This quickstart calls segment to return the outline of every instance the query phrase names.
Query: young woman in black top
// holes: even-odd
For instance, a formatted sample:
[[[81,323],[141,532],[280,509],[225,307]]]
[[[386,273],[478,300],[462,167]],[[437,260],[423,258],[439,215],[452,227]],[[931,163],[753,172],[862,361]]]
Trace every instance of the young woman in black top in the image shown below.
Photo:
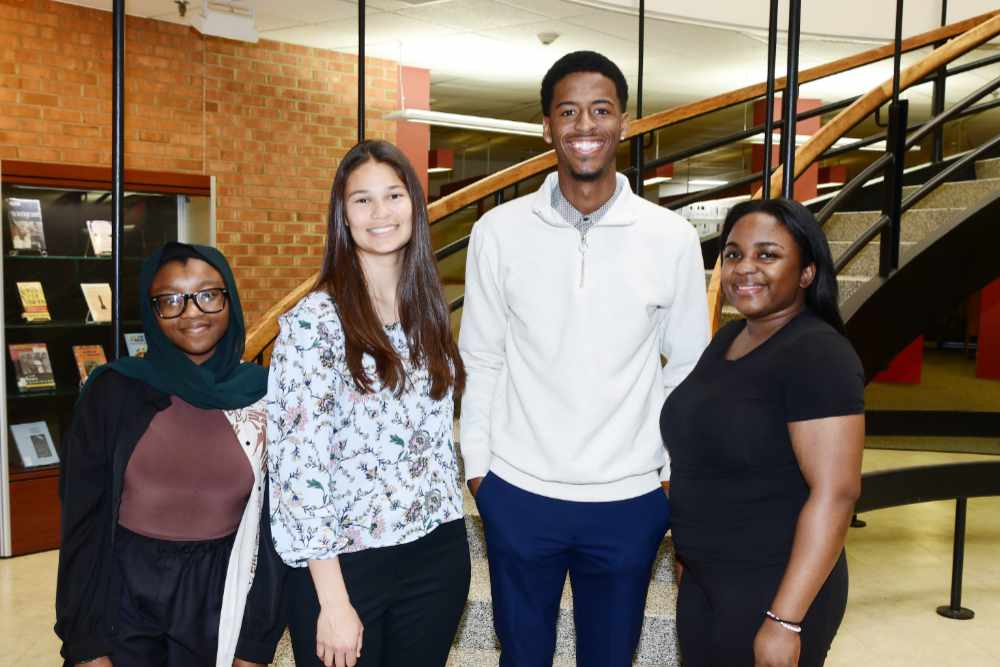
[[[797,202],[779,199],[743,202],[732,209],[723,226],[722,287],[729,302],[746,318],[721,328],[691,374],[668,398],[661,413],[661,431],[671,459],[672,536],[682,568],[677,621],[681,653],[686,667],[817,667],[822,665],[845,610],[848,584],[843,542],[858,493],[864,434],[862,366],[846,337],[837,305],[837,285],[827,241],[811,213]]]
[[[271,544],[265,459],[266,422],[263,401],[267,379],[265,368],[240,362],[244,347],[244,320],[232,272],[221,253],[213,248],[170,242],[147,258],[140,273],[140,308],[148,349],[144,358],[124,358],[93,370],[82,393],[63,444],[60,490],[62,514],[55,629],[61,640],[64,665],[88,664],[92,667],[247,667],[270,662],[283,628],[281,591],[285,570]]]

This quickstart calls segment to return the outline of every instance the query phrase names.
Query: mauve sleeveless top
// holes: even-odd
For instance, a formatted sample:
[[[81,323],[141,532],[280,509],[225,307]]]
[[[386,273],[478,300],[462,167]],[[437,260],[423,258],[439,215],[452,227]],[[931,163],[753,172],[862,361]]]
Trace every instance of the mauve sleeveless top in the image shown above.
[[[147,537],[172,541],[210,540],[230,535],[237,530],[254,483],[254,476],[250,463],[223,411],[197,408],[176,396],[171,396],[171,406],[156,415],[139,441],[127,466],[119,514],[119,524],[131,531]]]

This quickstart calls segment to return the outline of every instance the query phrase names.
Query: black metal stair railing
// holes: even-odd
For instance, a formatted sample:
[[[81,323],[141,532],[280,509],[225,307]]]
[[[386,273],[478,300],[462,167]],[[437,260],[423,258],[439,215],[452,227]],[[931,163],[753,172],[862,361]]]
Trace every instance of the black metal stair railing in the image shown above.
[[[1000,134],[958,159],[925,183],[915,192],[903,199],[901,178],[897,177],[887,190],[889,197],[898,198],[898,203],[893,202],[894,211],[885,210],[883,215],[855,240],[834,264],[838,274],[870,242],[877,236],[883,235],[879,269],[879,273],[883,278],[898,267],[900,243],[900,234],[892,229],[894,215],[898,225],[902,215],[955,173],[981,156],[990,152],[1000,143]],[[821,210],[817,217],[821,224],[825,223],[845,200],[871,179],[875,174],[891,165],[895,161],[901,171],[903,159],[907,151],[948,122],[964,116],[966,112],[977,110],[975,103],[1000,87],[1000,76],[970,94],[936,117],[920,125],[908,139],[903,131],[892,151],[886,153],[871,164],[841,189],[839,193]],[[890,134],[894,131],[893,124],[905,123],[905,118],[890,120]]]

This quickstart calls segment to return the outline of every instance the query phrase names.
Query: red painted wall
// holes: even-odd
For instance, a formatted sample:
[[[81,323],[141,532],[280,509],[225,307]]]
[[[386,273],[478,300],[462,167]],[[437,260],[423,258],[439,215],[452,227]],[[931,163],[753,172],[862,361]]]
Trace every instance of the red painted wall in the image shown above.
[[[813,164],[796,179],[793,195],[795,200],[804,201],[816,197],[819,169],[818,164]],[[796,134],[801,135],[813,135],[820,129],[820,117],[814,117],[796,123]],[[763,168],[764,156],[764,146],[755,144],[752,148],[752,170],[757,171]],[[753,107],[753,120],[755,125],[764,123],[766,114],[766,100],[758,100]],[[821,106],[822,100],[799,98],[797,105],[797,112],[807,111]],[[772,169],[777,166],[780,159],[780,132],[776,131],[773,139],[772,150]],[[782,116],[781,101],[780,97],[774,100],[774,117],[775,121],[781,120]]]
[[[396,134],[396,144],[408,158],[419,176],[426,198],[428,189],[428,154],[430,146],[430,126],[422,123],[398,122]],[[399,100],[401,109],[430,109],[430,70],[410,67],[400,67],[401,82]]]

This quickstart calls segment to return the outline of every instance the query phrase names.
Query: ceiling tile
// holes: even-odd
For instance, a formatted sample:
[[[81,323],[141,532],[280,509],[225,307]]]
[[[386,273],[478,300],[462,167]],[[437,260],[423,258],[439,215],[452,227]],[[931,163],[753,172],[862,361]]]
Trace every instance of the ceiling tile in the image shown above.
[[[412,7],[395,12],[400,15],[471,31],[491,32],[492,29],[531,23],[546,19],[548,17],[523,9],[515,9],[494,0],[463,0],[459,2],[434,3]]]
[[[339,0],[295,0],[291,2],[287,0],[256,0],[257,13],[271,17],[279,18],[287,23],[303,24],[308,23],[320,23],[345,19],[356,20],[358,9],[356,3]],[[366,16],[372,15],[373,11],[369,6]],[[264,26],[258,24],[258,30],[265,30]],[[374,13],[381,13],[378,9]]]
[[[517,9],[526,9],[550,18],[563,19],[592,12],[593,8],[578,2],[569,2],[562,0],[497,0],[501,3]]]

